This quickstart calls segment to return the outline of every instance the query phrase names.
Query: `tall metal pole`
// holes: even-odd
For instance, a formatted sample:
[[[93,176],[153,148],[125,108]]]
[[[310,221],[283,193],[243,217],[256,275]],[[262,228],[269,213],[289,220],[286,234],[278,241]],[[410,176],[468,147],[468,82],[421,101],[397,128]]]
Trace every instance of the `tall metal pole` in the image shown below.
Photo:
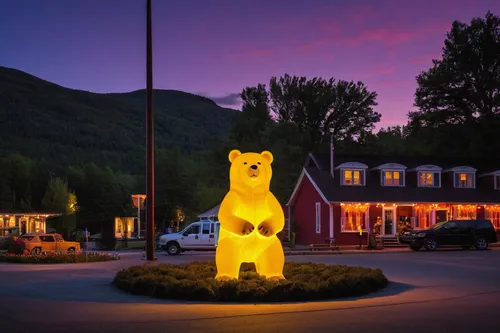
[[[147,203],[146,212],[146,221],[147,225],[146,240],[147,261],[151,261],[155,260],[154,245],[154,208],[155,204],[154,195],[154,123],[153,100],[153,88],[152,43],[152,13],[151,4],[152,0],[147,0],[147,80],[146,91],[147,99],[146,122],[146,179],[146,199]]]
[[[139,195],[137,201],[137,206],[138,204],[137,213],[137,218],[138,224],[137,236],[139,239],[141,235],[140,230],[141,232],[141,226],[140,211],[141,205],[140,201],[141,199]]]

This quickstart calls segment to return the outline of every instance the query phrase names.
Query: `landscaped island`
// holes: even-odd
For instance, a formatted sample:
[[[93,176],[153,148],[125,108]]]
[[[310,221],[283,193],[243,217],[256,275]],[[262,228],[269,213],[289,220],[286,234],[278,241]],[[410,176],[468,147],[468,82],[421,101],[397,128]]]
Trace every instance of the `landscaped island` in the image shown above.
[[[387,286],[389,281],[380,269],[376,269],[338,265],[331,265],[307,263],[285,263],[284,272],[286,280],[278,281],[270,281],[262,278],[256,273],[253,265],[245,264],[241,267],[240,280],[222,281],[214,280],[217,270],[214,262],[195,262],[181,265],[162,264],[155,266],[133,266],[118,272],[113,283],[120,289],[135,294],[159,298],[196,301],[239,302],[281,302],[322,300],[365,295],[379,290]]]
[[[11,254],[13,253],[0,254],[0,262],[18,263],[27,264],[53,264],[74,263],[97,262],[103,262],[107,261],[120,260],[120,255],[104,253],[90,253],[78,252],[76,253],[50,253],[33,255],[27,254]]]

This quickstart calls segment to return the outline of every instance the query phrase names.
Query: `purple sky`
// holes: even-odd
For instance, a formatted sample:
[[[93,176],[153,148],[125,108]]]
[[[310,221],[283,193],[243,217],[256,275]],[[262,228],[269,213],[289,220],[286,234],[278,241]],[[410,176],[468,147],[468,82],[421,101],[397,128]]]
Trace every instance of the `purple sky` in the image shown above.
[[[290,74],[363,81],[379,94],[377,110],[383,114],[381,125],[406,124],[406,112],[412,108],[416,74],[431,66],[431,59],[439,57],[446,33],[455,19],[468,22],[474,17],[484,17],[488,9],[500,16],[500,0],[421,0],[417,1],[389,0],[211,0],[189,0],[175,1],[153,0],[154,68],[154,88],[181,90],[206,95],[221,104],[225,101],[235,108],[235,95],[246,86],[269,82],[269,77]],[[145,0],[0,0],[0,65],[19,69],[66,87],[97,92],[123,92],[145,88]]]

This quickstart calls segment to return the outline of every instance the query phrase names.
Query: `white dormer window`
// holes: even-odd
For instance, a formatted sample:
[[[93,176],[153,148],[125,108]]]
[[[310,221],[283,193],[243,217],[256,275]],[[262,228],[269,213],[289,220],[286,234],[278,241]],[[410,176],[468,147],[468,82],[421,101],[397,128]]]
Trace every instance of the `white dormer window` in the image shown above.
[[[418,182],[419,180],[418,186],[421,187],[440,187],[441,185],[440,173],[436,172],[423,171],[419,171],[418,176]]]
[[[442,168],[438,166],[432,165],[423,165],[407,171],[417,171],[417,181],[418,187],[441,187],[441,176]]]
[[[475,173],[471,172],[456,172],[454,173],[454,177],[455,187],[458,188],[475,188]]]
[[[383,171],[383,177],[382,182],[384,186],[404,186],[404,176],[402,171]]]
[[[471,167],[467,166],[459,166],[461,167],[456,167],[446,170],[453,172],[454,188],[475,188],[475,174],[477,170]]]
[[[346,169],[342,171],[343,185],[364,185],[364,179],[363,181],[364,175],[364,170],[352,170]]]
[[[394,163],[387,163],[374,168],[374,170],[380,170],[381,180],[381,186],[405,186],[405,174],[406,166],[400,164]]]
[[[364,186],[366,182],[366,170],[368,167],[364,164],[356,162],[348,162],[340,165],[335,168],[340,170],[341,180],[341,185],[352,186]]]

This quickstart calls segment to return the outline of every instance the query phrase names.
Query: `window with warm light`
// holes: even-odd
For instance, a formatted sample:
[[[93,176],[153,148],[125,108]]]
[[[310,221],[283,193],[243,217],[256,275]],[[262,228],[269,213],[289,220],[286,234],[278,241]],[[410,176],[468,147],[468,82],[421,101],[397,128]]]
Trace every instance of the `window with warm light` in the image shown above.
[[[500,229],[500,206],[496,205],[494,206],[487,206],[483,209],[485,209],[485,217],[491,221],[496,229]]]
[[[382,184],[385,186],[404,186],[404,176],[402,171],[383,171],[382,174]]]
[[[474,173],[465,173],[461,172],[463,173],[456,173],[454,174],[455,186],[457,188],[474,188],[475,186],[474,175],[475,177]]]
[[[440,187],[440,173],[436,172],[429,172],[421,171],[420,173],[419,171],[418,182],[418,186],[421,187]]]
[[[342,185],[364,185],[364,171],[362,170],[342,170]]]
[[[341,207],[341,232],[359,232],[359,229],[366,230],[367,224],[368,224],[367,220],[369,212],[369,204],[346,204]]]

